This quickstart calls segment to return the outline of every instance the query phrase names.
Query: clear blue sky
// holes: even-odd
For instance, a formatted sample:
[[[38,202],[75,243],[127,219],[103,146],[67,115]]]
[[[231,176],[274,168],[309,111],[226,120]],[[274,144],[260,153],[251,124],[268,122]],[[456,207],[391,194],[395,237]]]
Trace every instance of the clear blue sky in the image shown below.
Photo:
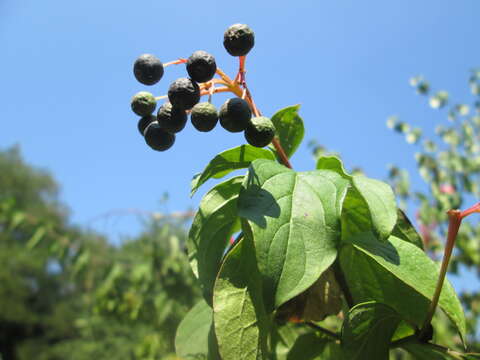
[[[439,88],[449,90],[454,100],[471,101],[466,83],[469,69],[480,64],[478,40],[479,1],[416,0],[374,1],[341,0],[321,1],[127,1],[1,0],[0,5],[0,31],[1,57],[0,76],[0,147],[5,148],[19,143],[28,162],[50,170],[62,186],[61,198],[71,207],[73,222],[107,232],[114,238],[121,234],[133,234],[140,228],[135,217],[117,217],[111,222],[89,220],[112,210],[134,208],[148,211],[183,210],[196,207],[207,186],[193,198],[189,199],[189,185],[192,175],[201,170],[216,153],[244,142],[243,135],[226,133],[220,127],[211,133],[199,133],[190,125],[179,135],[173,149],[161,153],[148,149],[136,128],[137,119],[130,109],[130,98],[136,91],[147,90],[159,95],[166,93],[169,83],[185,74],[184,66],[169,67],[160,83],[150,88],[137,83],[132,74],[132,63],[141,53],[153,53],[165,62],[190,55],[195,50],[202,49],[215,54],[218,65],[232,75],[238,64],[222,49],[223,32],[231,23],[248,23],[256,33],[256,44],[247,61],[249,84],[259,108],[267,115],[285,106],[300,103],[306,129],[306,140],[292,160],[295,169],[308,170],[314,165],[306,144],[310,138],[342,154],[347,167],[360,166],[372,177],[385,178],[389,162],[414,170],[414,148],[385,127],[385,119],[393,113],[420,126],[430,128],[445,118],[427,107],[408,85],[410,76],[423,74]],[[171,194],[167,209],[159,201],[164,192]],[[423,186],[414,172],[413,181],[416,186]],[[213,102],[220,106],[225,97],[221,96]]]

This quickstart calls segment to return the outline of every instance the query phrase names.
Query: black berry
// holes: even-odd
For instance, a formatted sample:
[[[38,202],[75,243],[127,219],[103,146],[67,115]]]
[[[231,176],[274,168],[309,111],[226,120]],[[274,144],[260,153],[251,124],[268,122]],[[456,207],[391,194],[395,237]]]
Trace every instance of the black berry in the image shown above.
[[[254,33],[251,28],[244,24],[234,24],[227,29],[224,34],[224,40],[223,44],[228,53],[233,56],[242,56],[247,55],[249,51],[253,48],[254,44]]]
[[[143,91],[136,94],[132,97],[131,103],[131,107],[134,113],[140,116],[146,116],[152,114],[156,107],[156,102],[155,98],[152,94],[148,92]]]
[[[244,130],[248,124],[252,114],[249,106],[247,102],[240,98],[236,97],[228,100],[221,106],[219,114],[220,122],[221,126],[225,129],[230,132],[240,132]]]
[[[134,64],[134,74],[137,80],[141,83],[147,85],[152,85],[158,82],[162,77],[164,73],[163,63],[156,57],[150,54],[144,54],[137,58]]]
[[[166,131],[172,133],[176,133],[181,131],[185,127],[187,120],[187,115],[185,110],[175,107],[174,107],[169,103],[164,103],[159,109],[157,115],[157,120],[160,127]]]
[[[204,51],[200,50],[193,53],[188,59],[186,64],[186,68],[189,75],[191,79],[199,83],[206,82],[212,79],[215,74],[216,69],[216,65],[215,58],[210,54]]]
[[[208,102],[197,103],[192,109],[191,114],[191,121],[194,127],[199,131],[204,132],[208,132],[212,130],[216,125],[218,121],[218,114],[217,110],[214,105]]]
[[[268,145],[272,140],[275,134],[275,128],[271,120],[268,117],[260,116],[251,119],[245,130],[244,134],[247,141],[250,145],[257,147],[264,147]]]
[[[195,104],[199,102],[200,98],[200,90],[198,84],[190,79],[186,78],[179,78],[172,83],[169,88],[168,93],[168,97],[171,104],[176,107],[181,108],[185,110],[191,109]]]
[[[156,121],[157,120],[156,116],[152,115],[149,115],[142,117],[138,122],[137,126],[139,131],[143,137],[146,128],[147,128],[149,124]]]
[[[147,144],[153,149],[159,151],[164,151],[170,148],[174,143],[175,139],[175,135],[168,132],[163,129],[161,129],[157,122],[153,122],[146,128],[144,137]]]

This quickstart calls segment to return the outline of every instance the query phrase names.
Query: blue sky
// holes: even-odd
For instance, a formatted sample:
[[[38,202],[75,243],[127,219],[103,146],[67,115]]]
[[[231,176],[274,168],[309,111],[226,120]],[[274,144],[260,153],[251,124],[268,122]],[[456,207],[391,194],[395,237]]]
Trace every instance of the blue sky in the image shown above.
[[[128,208],[146,211],[177,211],[196,207],[207,186],[192,199],[188,196],[190,179],[218,152],[244,143],[243,134],[230,134],[219,128],[210,133],[199,133],[190,125],[179,135],[173,148],[163,154],[149,149],[136,129],[137,117],[130,111],[130,97],[138,91],[146,90],[158,95],[165,94],[171,81],[186,74],[183,66],[169,67],[160,84],[150,87],[137,83],[131,70],[135,58],[142,53],[153,53],[165,62],[190,55],[195,50],[202,49],[214,54],[218,65],[232,75],[238,63],[222,47],[223,32],[231,23],[248,23],[256,33],[256,43],[247,60],[247,78],[256,102],[265,115],[292,104],[300,103],[306,129],[305,142],[291,161],[297,170],[311,169],[314,164],[306,143],[312,139],[342,154],[347,168],[360,165],[370,177],[385,178],[389,162],[414,171],[414,148],[384,126],[386,118],[393,113],[419,126],[431,129],[446,118],[429,108],[407,83],[411,76],[423,74],[439,89],[449,89],[453,100],[472,101],[467,85],[468,70],[480,64],[478,41],[478,1],[415,0],[376,1],[249,1],[235,2],[119,1],[1,0],[0,5],[0,41],[2,45],[0,73],[0,148],[20,144],[27,162],[50,170],[61,185],[61,197],[71,208],[73,222],[105,232],[116,238],[123,234],[134,234],[141,228],[135,216],[122,216]],[[414,172],[411,179],[418,188],[424,186]],[[221,95],[213,99],[218,107],[226,98]],[[164,205],[160,200],[166,191],[170,200]],[[114,216],[106,218],[100,216],[113,211]]]

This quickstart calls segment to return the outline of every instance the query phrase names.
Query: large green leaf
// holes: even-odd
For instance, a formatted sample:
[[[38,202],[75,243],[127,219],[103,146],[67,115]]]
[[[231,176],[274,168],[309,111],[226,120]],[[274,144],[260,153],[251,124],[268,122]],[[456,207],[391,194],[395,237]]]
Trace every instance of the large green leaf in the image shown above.
[[[234,177],[219,184],[213,188],[203,197],[190,229],[187,244],[188,254],[191,266],[194,272],[198,278],[202,287],[204,296],[208,303],[211,303],[212,292],[216,276],[220,267],[220,263],[231,235],[240,229],[240,223],[237,213],[237,200],[243,177]]]
[[[261,282],[256,263],[255,252],[251,235],[247,233],[227,255],[219,273],[215,286],[213,303],[215,331],[217,338],[220,355],[223,360],[249,360],[266,359],[268,354],[267,345],[267,339],[269,332],[269,321],[264,306],[262,297]]]
[[[298,111],[301,105],[293,105],[280,110],[273,115],[271,119],[276,129],[276,135],[288,158],[290,158],[302,142],[304,135],[304,126],[302,118],[298,115]],[[271,144],[270,147],[274,152],[275,150]]]
[[[422,239],[408,218],[402,210],[398,209],[397,213],[398,215],[397,222],[391,234],[403,240],[410,242],[418,247],[423,250],[423,243]]]
[[[274,160],[275,158],[274,154],[270,151],[262,148],[258,148],[247,144],[224,151],[220,153],[212,159],[202,172],[198,174],[192,179],[191,186],[191,192],[190,196],[193,196],[200,186],[206,182],[209,178],[222,178],[233,171],[244,168],[247,168],[253,160],[262,158],[267,159]]]
[[[314,333],[310,333],[299,336],[294,345],[288,354],[287,360],[344,360],[349,359],[344,357],[340,345],[331,339],[324,337],[320,337]]]
[[[406,344],[402,345],[402,348],[406,350],[417,360],[471,360],[480,359],[480,354],[476,353],[461,353],[445,348],[433,344],[414,342],[413,341]]]
[[[219,359],[215,345],[212,341],[212,328],[213,312],[206,302],[202,300],[198,303],[190,310],[182,321],[177,329],[175,340],[175,347],[177,355],[181,358],[187,360],[198,360],[203,359],[214,360]]]
[[[380,360],[384,359],[388,360],[390,340],[401,320],[398,313],[390,307],[381,303],[371,302],[359,304],[351,308],[344,321],[342,328],[342,347],[344,351],[344,355],[346,359],[356,360],[373,359]]]
[[[362,176],[352,176],[352,186],[349,190],[343,206],[342,223],[342,239],[347,239],[360,233],[364,232],[373,231],[382,239],[386,239],[391,233],[397,221],[397,208],[394,194],[390,186],[380,181]]]
[[[371,234],[363,234],[360,236],[350,239],[350,243],[342,247],[340,251],[340,262],[347,282],[355,302],[364,302],[372,300],[386,304],[395,309],[406,320],[421,327],[425,317],[430,301],[433,296],[439,272],[438,267],[423,251],[413,244],[392,236],[385,242],[380,242]],[[466,327],[465,318],[461,304],[450,283],[446,280],[441,294],[439,305],[456,326],[462,338],[465,339]]]
[[[334,261],[337,253],[336,246],[339,239],[341,206],[349,182],[333,171],[325,170],[297,173],[275,162],[266,160],[255,160],[250,167],[248,178],[239,196],[238,205],[239,216],[247,219],[253,233],[258,264],[262,276],[265,302],[269,312],[309,288]]]

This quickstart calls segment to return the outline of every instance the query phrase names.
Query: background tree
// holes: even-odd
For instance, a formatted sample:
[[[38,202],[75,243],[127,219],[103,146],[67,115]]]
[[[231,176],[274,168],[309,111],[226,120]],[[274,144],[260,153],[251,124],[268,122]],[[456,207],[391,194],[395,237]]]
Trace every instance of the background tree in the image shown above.
[[[447,234],[447,210],[465,207],[468,204],[479,201],[480,195],[480,70],[472,70],[469,80],[469,84],[473,97],[471,104],[463,103],[451,103],[447,91],[432,91],[429,82],[419,75],[409,80],[419,95],[427,99],[430,106],[434,109],[443,110],[440,114],[446,115],[446,121],[439,121],[435,128],[435,136],[425,136],[420,128],[416,128],[394,116],[387,119],[387,125],[395,131],[405,136],[406,141],[416,147],[415,159],[419,173],[427,186],[426,191],[411,188],[408,171],[395,166],[390,167],[389,178],[405,209],[409,206],[413,209],[426,249],[434,259],[440,259]],[[458,274],[461,269],[480,277],[480,223],[476,219],[462,223],[449,269],[451,274]],[[465,309],[468,323],[468,342],[476,352],[480,349],[480,339],[478,335],[478,324],[480,312],[480,291],[461,292],[461,299]],[[446,342],[452,345],[459,343],[459,339],[447,323],[437,322],[436,327],[436,334]]]
[[[49,360],[54,359],[164,359],[173,354],[173,338],[180,319],[198,298],[198,291],[193,286],[194,278],[187,263],[183,248],[185,233],[184,224],[190,213],[152,218],[145,223],[144,231],[137,237],[125,240],[118,246],[111,245],[106,238],[70,225],[66,208],[58,199],[58,186],[47,172],[31,167],[23,161],[18,147],[0,153],[0,295],[0,354],[4,360],[33,359]]]

